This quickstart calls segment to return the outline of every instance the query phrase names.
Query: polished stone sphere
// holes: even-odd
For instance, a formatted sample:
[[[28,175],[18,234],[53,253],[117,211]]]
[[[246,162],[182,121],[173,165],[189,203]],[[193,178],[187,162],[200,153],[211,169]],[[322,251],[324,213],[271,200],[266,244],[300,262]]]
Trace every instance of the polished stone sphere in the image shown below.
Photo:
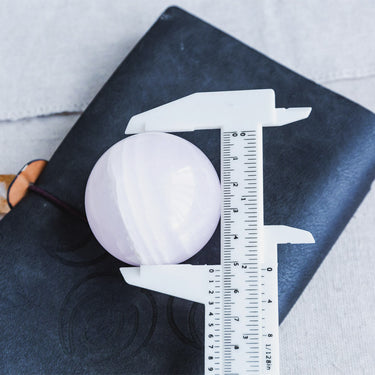
[[[165,133],[151,132],[130,136],[118,142],[105,152],[96,163],[88,179],[85,197],[86,214],[91,230],[101,245],[115,257],[131,265],[152,264],[172,264],[184,261],[198,252],[209,240],[217,227],[220,216],[220,182],[214,167],[204,153],[194,145],[180,137]]]

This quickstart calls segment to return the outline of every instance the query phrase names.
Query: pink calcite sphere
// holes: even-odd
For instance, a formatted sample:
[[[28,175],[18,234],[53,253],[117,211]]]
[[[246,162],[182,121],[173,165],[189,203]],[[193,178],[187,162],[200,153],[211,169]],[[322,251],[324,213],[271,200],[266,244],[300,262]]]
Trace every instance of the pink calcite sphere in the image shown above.
[[[86,189],[85,202],[86,213],[91,230],[103,247],[115,257],[129,264],[135,265],[146,264],[170,264],[182,262],[194,255],[207,243],[216,229],[220,216],[220,182],[214,167],[204,153],[194,145],[180,137],[171,134],[154,132],[143,133],[128,137],[117,143],[105,152],[96,163],[89,177]]]

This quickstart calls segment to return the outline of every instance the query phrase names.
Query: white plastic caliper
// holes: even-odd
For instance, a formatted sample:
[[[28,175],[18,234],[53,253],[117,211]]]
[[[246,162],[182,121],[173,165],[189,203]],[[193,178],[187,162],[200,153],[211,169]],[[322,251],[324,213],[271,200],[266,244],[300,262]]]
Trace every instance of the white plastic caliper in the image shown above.
[[[263,173],[262,126],[280,126],[307,118],[312,108],[275,108],[275,95],[273,89],[196,93],[132,117],[126,130],[127,134],[153,131],[174,132],[221,128],[221,184],[222,188],[221,211],[221,265],[158,265],[120,268],[126,283],[205,304],[205,374],[279,374],[277,255],[277,245],[283,243],[313,243],[314,239],[309,232],[285,226],[265,226],[263,218]]]

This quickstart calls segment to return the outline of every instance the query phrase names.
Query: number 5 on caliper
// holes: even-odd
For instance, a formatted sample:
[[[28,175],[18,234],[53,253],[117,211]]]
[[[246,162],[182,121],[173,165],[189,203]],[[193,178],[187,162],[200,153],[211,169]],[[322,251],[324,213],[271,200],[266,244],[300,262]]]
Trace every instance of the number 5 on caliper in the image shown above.
[[[121,268],[124,279],[130,284],[205,304],[205,374],[269,374],[276,375],[279,371],[277,260],[277,243],[313,243],[314,239],[309,232],[285,226],[265,226],[263,218],[263,175],[262,126],[280,126],[309,117],[311,108],[275,108],[275,95],[272,89],[199,93],[191,95],[132,117],[125,133],[131,134],[149,131],[174,132],[221,128],[221,183],[222,187],[221,244],[221,265],[161,265]]]

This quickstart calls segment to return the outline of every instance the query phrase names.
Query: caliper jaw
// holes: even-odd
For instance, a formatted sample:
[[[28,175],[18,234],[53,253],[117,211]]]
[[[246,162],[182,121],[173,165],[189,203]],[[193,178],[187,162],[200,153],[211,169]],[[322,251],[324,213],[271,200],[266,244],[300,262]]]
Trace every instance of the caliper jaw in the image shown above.
[[[210,268],[219,266],[205,265],[195,265],[183,264],[171,265],[142,265],[139,267],[124,267],[120,269],[125,280],[128,284],[155,291],[203,304],[207,304],[207,295],[205,286],[207,282]],[[310,232],[292,227],[279,225],[264,226],[265,248],[265,254],[273,254],[277,253],[277,245],[289,243],[294,244],[315,243],[314,239]],[[265,264],[273,260],[265,258]]]
[[[280,126],[307,118],[311,111],[311,107],[289,108],[275,108],[275,94],[273,89],[266,89],[262,90],[251,90],[195,93],[134,116],[130,120],[124,134],[135,134],[149,131],[176,132],[192,131],[202,129],[215,129],[219,128],[233,130],[253,125],[262,124],[262,126]]]

